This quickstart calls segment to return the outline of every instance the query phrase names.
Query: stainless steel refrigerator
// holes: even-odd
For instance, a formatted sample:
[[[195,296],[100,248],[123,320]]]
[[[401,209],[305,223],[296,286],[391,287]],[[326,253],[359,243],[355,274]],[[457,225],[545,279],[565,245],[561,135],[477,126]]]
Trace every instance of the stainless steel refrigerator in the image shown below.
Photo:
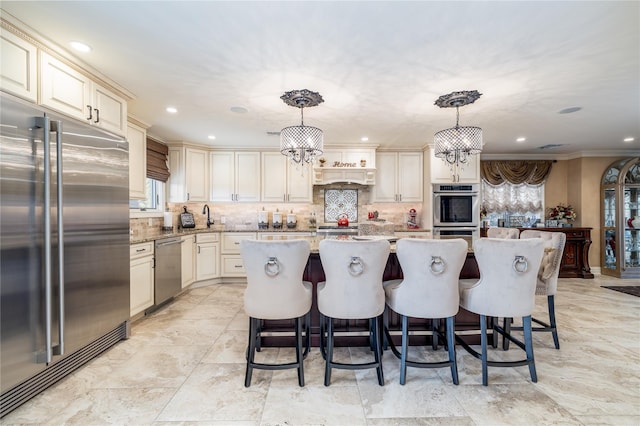
[[[0,416],[4,415],[129,335],[129,253],[128,168],[128,145],[125,139],[61,116],[3,93],[0,102],[0,380],[1,387]]]

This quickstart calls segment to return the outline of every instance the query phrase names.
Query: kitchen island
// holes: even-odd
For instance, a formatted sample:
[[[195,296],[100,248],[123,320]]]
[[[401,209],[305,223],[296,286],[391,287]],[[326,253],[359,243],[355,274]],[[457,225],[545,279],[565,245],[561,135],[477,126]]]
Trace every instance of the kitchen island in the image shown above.
[[[318,283],[326,279],[318,251],[318,243],[322,238],[310,237],[311,251],[303,276],[303,280],[311,282],[313,286],[313,297],[311,311],[311,344],[319,347],[320,331],[320,316],[317,306],[316,292]],[[336,332],[348,332],[346,336],[336,336],[336,346],[346,345],[361,346],[368,345],[368,320],[343,320],[339,319],[333,322]],[[291,329],[292,320],[281,320],[277,321],[264,321],[262,331],[264,336],[262,342],[263,346],[278,345],[293,345],[293,339],[287,336],[283,337],[278,332]],[[391,251],[383,275],[383,281],[403,278],[402,269],[395,253],[395,244],[391,243]],[[479,328],[479,317],[461,308],[456,317],[456,330],[459,331],[475,329]],[[479,278],[479,270],[473,253],[470,249],[460,274],[460,278]],[[396,332],[401,330],[401,321],[399,315],[390,311],[389,320],[389,327],[393,334],[394,342],[399,343],[400,336]],[[410,337],[410,344],[419,345],[431,344],[431,336],[420,336],[418,332]],[[431,321],[416,318],[412,318],[409,323],[425,331],[431,329]],[[468,336],[470,342],[475,343],[474,336]],[[272,239],[280,239],[276,237]]]

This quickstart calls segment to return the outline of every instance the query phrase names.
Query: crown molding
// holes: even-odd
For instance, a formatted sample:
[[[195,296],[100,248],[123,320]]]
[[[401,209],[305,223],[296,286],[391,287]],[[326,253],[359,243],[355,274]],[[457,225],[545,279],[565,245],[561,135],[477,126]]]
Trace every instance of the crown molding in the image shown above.
[[[137,98],[132,92],[111,79],[96,69],[83,62],[77,57],[73,55],[66,50],[51,41],[6,11],[2,10],[2,15],[0,21],[2,30],[7,31],[32,44],[39,50],[49,54],[95,82],[117,93],[125,98],[129,101]]]

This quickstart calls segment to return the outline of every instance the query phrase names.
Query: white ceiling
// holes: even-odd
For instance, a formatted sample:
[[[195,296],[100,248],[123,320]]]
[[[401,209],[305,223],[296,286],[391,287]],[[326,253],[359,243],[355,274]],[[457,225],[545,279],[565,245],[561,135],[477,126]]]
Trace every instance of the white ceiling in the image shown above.
[[[325,144],[360,144],[363,136],[383,148],[420,148],[432,142],[434,132],[455,125],[455,109],[435,107],[434,102],[440,95],[462,90],[478,90],[482,95],[478,101],[460,109],[460,124],[483,127],[486,154],[545,156],[595,155],[586,151],[640,153],[640,1],[500,2],[256,2],[170,1],[14,2],[2,0],[0,7],[59,45],[67,47],[71,40],[82,40],[94,49],[88,54],[73,54],[135,94],[128,111],[151,125],[148,133],[165,141],[180,140],[206,145],[229,147],[278,147],[279,137],[266,134],[300,122],[299,109],[285,105],[279,97],[286,91],[303,88],[320,92],[326,102],[305,111],[305,124],[324,129]],[[581,106],[580,112],[559,115],[561,109]],[[166,106],[175,106],[179,113],[172,115],[165,112]],[[231,112],[231,107],[246,107],[247,113]],[[547,144],[564,144],[557,148],[540,150]],[[527,137],[525,143],[516,143],[517,137]],[[632,143],[622,142],[625,137],[635,137]]]

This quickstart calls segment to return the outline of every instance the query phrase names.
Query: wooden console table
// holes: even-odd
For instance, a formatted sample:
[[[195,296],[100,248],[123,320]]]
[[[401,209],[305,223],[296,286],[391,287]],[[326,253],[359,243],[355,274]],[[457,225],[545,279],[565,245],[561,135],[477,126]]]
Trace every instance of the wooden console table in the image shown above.
[[[574,278],[593,279],[595,275],[590,271],[589,258],[589,249],[592,242],[590,235],[592,228],[582,227],[569,227],[567,228],[517,228],[521,231],[529,229],[553,232],[563,232],[566,236],[566,242],[563,254],[559,277],[562,278]],[[481,237],[486,237],[486,229],[481,227]]]
[[[590,234],[592,228],[580,227],[570,227],[566,228],[519,228],[520,232],[526,229],[532,229],[553,232],[563,232],[566,236],[566,242],[563,254],[559,277],[562,278],[574,278],[593,279],[594,277],[590,270],[589,259],[589,249],[592,242]]]

